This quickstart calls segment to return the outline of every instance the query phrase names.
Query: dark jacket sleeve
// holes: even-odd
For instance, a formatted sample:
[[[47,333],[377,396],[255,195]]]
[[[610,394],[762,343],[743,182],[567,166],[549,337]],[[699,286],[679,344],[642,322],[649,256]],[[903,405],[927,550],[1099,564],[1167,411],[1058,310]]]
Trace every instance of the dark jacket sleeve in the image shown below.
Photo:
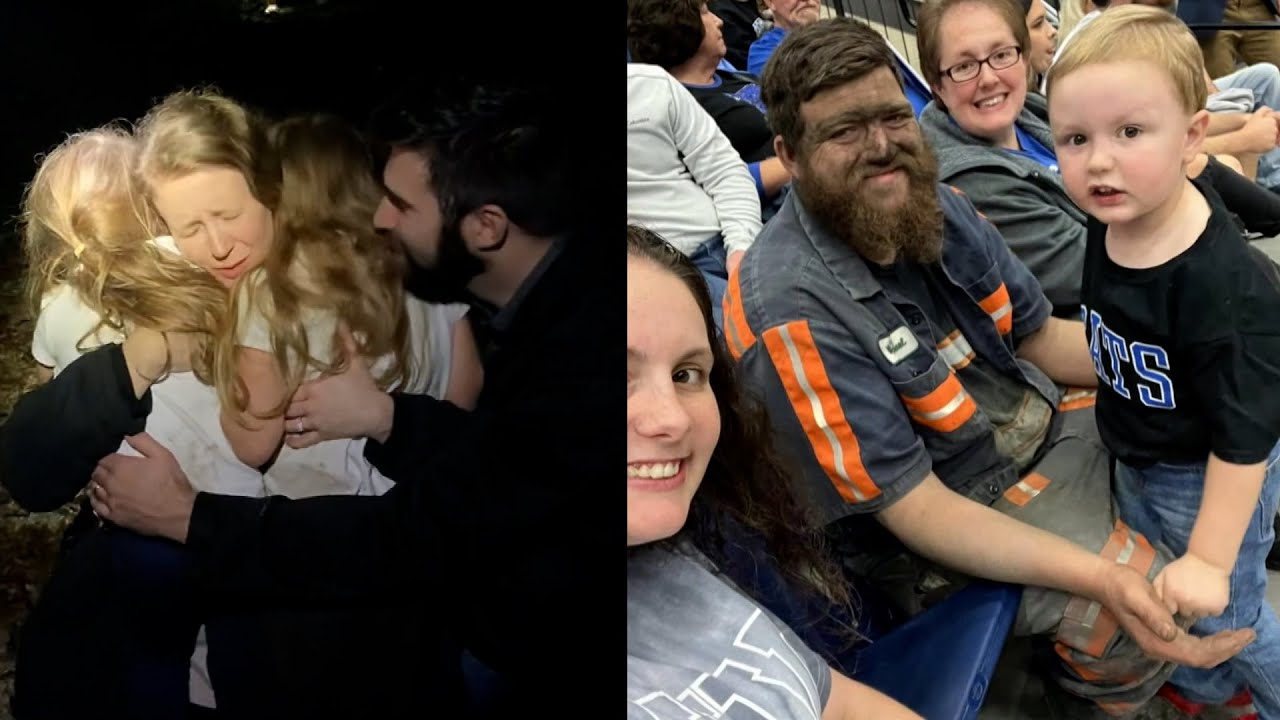
[[[118,449],[124,437],[142,431],[151,409],[150,390],[140,399],[135,397],[121,345],[110,344],[82,355],[55,378],[20,397],[0,431],[0,479],[18,504],[29,512],[48,512],[70,501],[86,485],[98,460]]]
[[[471,418],[469,412],[450,403],[427,395],[392,393],[394,405],[392,431],[384,444],[371,439],[365,445],[364,457],[380,472],[395,482],[412,481],[419,475],[423,464],[432,454],[444,448],[449,448]]]
[[[435,546],[429,526],[414,526],[430,488],[413,487],[431,476],[428,463],[440,448],[454,448],[471,419],[469,411],[426,395],[393,393],[393,429],[384,444],[371,439],[365,445],[365,458],[397,485],[382,497],[325,496],[294,500],[283,497],[253,498],[199,493],[189,529],[187,544],[202,554],[206,581],[221,597],[247,596],[287,603],[320,604],[353,603],[404,592],[416,578],[405,570]],[[243,561],[246,555],[265,560],[261,563]],[[225,532],[230,527],[244,532]]]

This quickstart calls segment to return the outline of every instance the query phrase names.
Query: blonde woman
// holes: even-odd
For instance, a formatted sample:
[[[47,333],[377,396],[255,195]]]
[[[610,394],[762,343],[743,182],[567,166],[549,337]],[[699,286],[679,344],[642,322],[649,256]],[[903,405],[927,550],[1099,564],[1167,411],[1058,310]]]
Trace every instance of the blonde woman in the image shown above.
[[[26,294],[37,323],[33,346],[41,380],[48,380],[76,358],[79,349],[121,340],[128,329],[138,328],[153,332],[194,333],[204,340],[213,332],[225,306],[226,294],[212,279],[177,256],[167,238],[157,238],[159,224],[140,197],[131,172],[137,145],[127,130],[113,125],[73,134],[45,157],[25,194],[22,214],[23,246],[27,267]]]
[[[206,272],[184,259],[146,204],[133,175],[138,143],[124,128],[108,126],[72,135],[45,157],[26,193],[22,216],[24,250],[27,264],[26,292],[37,319],[31,345],[40,379],[48,381],[86,351],[107,343],[124,343],[126,353],[144,343],[165,349],[154,369],[135,368],[134,391],[156,384],[147,430],[162,437],[186,466],[203,467],[202,485],[233,494],[262,494],[259,474],[237,462],[216,425],[200,419],[216,406],[205,384],[213,374],[208,359],[214,336],[226,316],[227,291]]]
[[[150,112],[140,125],[139,176],[182,253],[233,290],[227,325],[210,349],[214,383],[222,404],[221,425],[239,460],[264,470],[267,493],[299,497],[327,494],[378,494],[391,486],[363,457],[363,439],[334,440],[301,450],[284,447],[286,403],[302,381],[343,366],[335,333],[340,323],[351,331],[354,355],[374,362],[384,389],[411,379],[406,391],[429,391],[468,408],[478,393],[478,356],[457,308],[408,304],[401,289],[402,263],[393,244],[372,233],[372,215],[381,196],[362,145],[352,131],[333,119],[292,119],[272,131],[236,103],[209,91],[175,93]],[[415,334],[414,360],[406,360],[406,339]],[[453,345],[463,346],[457,356],[471,361],[454,363]]]
[[[379,388],[438,395],[469,408],[476,394],[456,383],[450,396],[451,339],[431,330],[458,326],[466,307],[433,305],[407,298],[403,290],[404,259],[401,249],[374,231],[373,214],[383,195],[374,178],[369,154],[359,135],[340,117],[314,115],[290,118],[273,127],[272,138],[283,172],[283,190],[274,217],[275,239],[265,263],[242,277],[234,287],[230,329],[218,339],[214,375],[222,406],[222,427],[241,460],[254,467],[272,463],[266,475],[268,493],[293,497],[338,493],[377,494],[391,486],[363,457],[364,438],[327,440],[305,448],[281,447],[286,431],[302,434],[304,427],[286,428],[285,409],[302,381],[341,371],[351,357],[376,358],[372,371]],[[475,347],[469,336],[461,336],[463,342]]]
[[[133,174],[138,142],[123,128],[108,126],[72,135],[44,158],[24,198],[22,218],[27,292],[37,316],[31,349],[42,381],[54,378],[84,352],[105,344],[121,343],[138,398],[152,386],[150,407],[141,402],[135,412],[138,422],[168,446],[183,465],[197,471],[202,486],[230,494],[261,495],[261,474],[237,461],[216,422],[217,397],[201,379],[210,377],[209,363],[190,363],[205,357],[225,313],[228,292],[206,272],[182,258],[168,236],[156,236],[161,225],[147,207]],[[177,547],[112,527],[108,544],[113,579],[107,601],[113,609],[112,622],[121,628],[119,653],[110,657],[120,672],[119,685],[126,711],[134,718],[164,717],[187,712],[188,668],[200,622],[180,576],[181,556]],[[30,494],[20,478],[9,481],[16,499],[30,509],[47,510],[67,500],[46,490]],[[137,454],[117,436],[79,449],[96,458],[114,450]],[[137,361],[150,347],[159,350],[151,367]],[[83,388],[86,405],[94,404],[94,388]]]

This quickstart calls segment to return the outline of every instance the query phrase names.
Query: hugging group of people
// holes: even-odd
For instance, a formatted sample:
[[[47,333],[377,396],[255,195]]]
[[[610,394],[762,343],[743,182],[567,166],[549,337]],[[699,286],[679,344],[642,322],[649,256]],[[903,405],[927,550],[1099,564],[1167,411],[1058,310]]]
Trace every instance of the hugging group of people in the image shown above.
[[[1280,378],[1280,269],[1249,237],[1276,234],[1280,203],[1231,156],[1215,149],[1204,62],[1193,34],[1168,9],[1117,2],[1082,29],[1047,67],[1045,97],[1028,88],[1056,38],[1041,30],[1043,6],[1006,0],[926,0],[919,14],[918,44],[929,101],[918,111],[893,50],[870,26],[851,18],[814,19],[784,31],[764,66],[754,96],[715,102],[768,124],[772,157],[785,168],[790,191],[753,237],[696,203],[657,205],[655,195],[747,198],[754,174],[723,118],[655,47],[683,48],[690,63],[725,53],[720,21],[691,0],[632,0],[632,54],[664,63],[628,68],[629,107],[628,694],[630,718],[695,717],[746,705],[785,717],[915,717],[914,711],[857,682],[857,653],[848,650],[851,595],[874,588],[874,604],[910,618],[973,576],[1024,585],[1013,634],[1031,638],[1054,718],[1138,717],[1155,703],[1170,717],[1280,718],[1280,624],[1266,598],[1266,565],[1280,493],[1280,404],[1270,389]],[[1260,153],[1280,138],[1272,114],[1255,112]],[[721,239],[732,247],[725,263],[705,264],[705,248]],[[689,182],[712,165],[727,182]]]
[[[586,183],[568,158],[573,129],[540,85],[456,79],[414,89],[374,113],[367,136],[336,116],[305,114],[274,120],[214,90],[179,91],[164,98],[133,126],[111,125],[76,133],[43,156],[26,193],[21,220],[30,303],[37,316],[31,350],[43,383],[20,398],[0,435],[4,483],[20,506],[46,512],[81,496],[81,511],[66,533],[52,577],[20,634],[13,710],[16,718],[330,717],[420,717],[435,710],[462,717],[503,701],[467,691],[465,667],[478,667],[519,696],[522,683],[554,671],[529,659],[558,657],[547,641],[593,597],[571,558],[597,524],[573,520],[589,502],[582,488],[602,472],[596,455],[587,451],[551,480],[524,471],[538,454],[555,462],[547,437],[584,424],[603,394],[593,370],[572,379],[585,397],[568,400],[556,350],[597,317],[601,284],[593,279],[594,251],[578,239],[594,216],[572,206]],[[579,434],[594,448],[608,445],[589,428]]]
[[[120,452],[137,454],[157,443],[172,453],[197,490],[244,496],[380,495],[392,485],[364,456],[365,439],[334,437],[303,411],[306,397],[324,403],[323,389],[298,395],[303,382],[328,375],[350,363],[364,363],[380,389],[432,395],[469,410],[474,405],[483,373],[464,305],[428,303],[404,292],[405,250],[374,227],[384,195],[374,174],[372,151],[353,127],[337,116],[302,115],[270,123],[249,109],[210,90],[170,94],[131,130],[112,125],[73,134],[44,157],[26,193],[22,218],[29,298],[37,317],[31,349],[41,380],[51,381],[88,350],[119,342],[138,403],[149,388],[150,406],[135,409],[150,439],[120,445]],[[216,706],[209,680],[247,663],[262,632],[241,623],[203,622],[181,553],[172,542],[121,531],[114,534],[111,557],[125,649],[123,686],[135,716],[176,717],[187,711],[189,658],[194,657],[196,704]],[[89,476],[65,477],[27,458],[20,475],[6,478],[20,504],[44,510],[72,500]],[[100,398],[86,394],[58,413],[91,412]],[[94,449],[120,438],[82,437],[80,443]]]

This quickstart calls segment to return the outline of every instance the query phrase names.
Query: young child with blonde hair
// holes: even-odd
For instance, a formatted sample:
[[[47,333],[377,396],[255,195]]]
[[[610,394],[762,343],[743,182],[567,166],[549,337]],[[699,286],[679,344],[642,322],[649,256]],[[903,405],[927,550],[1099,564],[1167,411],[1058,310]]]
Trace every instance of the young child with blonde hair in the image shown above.
[[[71,135],[44,157],[24,197],[21,222],[26,268],[26,293],[36,320],[31,349],[43,380],[55,376],[82,353],[106,343],[124,343],[127,358],[132,342],[164,347],[167,360],[157,373],[134,378],[138,397],[154,383],[151,411],[145,429],[173,452],[184,467],[207,467],[207,471],[193,475],[200,488],[235,494],[261,495],[261,478],[237,461],[216,425],[203,417],[213,405],[206,384],[214,372],[205,354],[225,317],[228,292],[206,272],[183,258],[144,199],[133,173],[138,144],[126,129],[111,125]],[[134,452],[126,443],[119,451]]]
[[[32,348],[45,380],[59,372],[85,350],[107,342],[118,342],[134,327],[162,333],[195,333],[205,339],[215,328],[226,302],[225,291],[176,253],[170,238],[159,236],[160,224],[145,204],[131,174],[137,145],[128,131],[115,125],[73,134],[45,156],[24,197],[22,220],[27,298],[38,321]]]
[[[140,402],[150,388],[150,406],[140,404],[146,431],[172,452],[200,489],[254,496],[263,494],[262,474],[238,461],[217,423],[217,396],[205,382],[213,376],[207,353],[226,313],[227,291],[208,272],[183,258],[146,202],[134,174],[138,143],[123,127],[108,126],[73,134],[44,157],[24,197],[21,219],[28,298],[37,317],[31,349],[43,380],[57,375],[83,353],[106,343],[122,343]],[[124,641],[119,660],[125,700],[132,717],[174,717],[188,710],[189,668],[199,626],[195,598],[182,578],[181,547],[117,528],[105,528],[111,535],[114,597]],[[116,451],[137,454],[127,442],[89,451],[102,456]],[[167,359],[151,371],[139,358],[158,355]]]
[[[1200,150],[1208,124],[1202,55],[1186,25],[1165,10],[1136,4],[1110,9],[1080,31],[1047,73],[1051,125],[1063,180],[1073,200],[1090,215],[1082,292],[1082,315],[1099,386],[1096,413],[1100,435],[1116,459],[1114,487],[1121,518],[1154,543],[1163,543],[1176,557],[1152,583],[1164,603],[1201,635],[1229,629],[1251,628],[1257,640],[1214,669],[1177,668],[1160,694],[1193,716],[1208,706],[1226,704],[1242,718],[1252,701],[1260,718],[1280,719],[1280,624],[1266,597],[1266,556],[1274,538],[1272,521],[1280,503],[1280,338],[1280,270],[1247,242],[1219,197],[1204,181],[1186,178],[1186,166]]]
[[[271,138],[282,168],[282,191],[274,216],[275,239],[264,264],[242,276],[233,288],[229,325],[216,342],[214,376],[222,407],[222,426],[239,458],[251,466],[265,467],[267,493],[297,497],[337,493],[380,494],[392,486],[363,456],[365,438],[325,440],[301,449],[281,443],[287,433],[306,429],[285,427],[285,409],[302,382],[344,370],[350,355],[371,359],[374,381],[383,389],[445,397],[451,374],[453,329],[466,311],[465,306],[429,305],[403,292],[406,261],[398,244],[376,233],[372,216],[383,194],[374,177],[371,157],[360,135],[341,118],[323,114],[290,117],[272,127]]]

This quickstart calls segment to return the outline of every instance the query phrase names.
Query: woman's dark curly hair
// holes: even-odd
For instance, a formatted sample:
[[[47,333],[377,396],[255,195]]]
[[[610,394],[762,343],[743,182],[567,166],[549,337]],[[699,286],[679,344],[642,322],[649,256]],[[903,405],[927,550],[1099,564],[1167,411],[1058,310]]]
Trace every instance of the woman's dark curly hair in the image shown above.
[[[628,20],[627,24],[628,44],[632,62],[656,65],[669,70],[686,62],[696,54],[703,41],[705,32],[701,12],[706,0],[628,0]]]
[[[725,518],[757,533],[783,573],[801,589],[845,607],[851,602],[845,578],[825,550],[821,530],[804,511],[794,491],[792,474],[774,447],[772,427],[762,404],[741,391],[733,362],[714,325],[709,292],[701,274],[689,258],[650,230],[628,225],[628,256],[646,260],[678,277],[691,292],[701,312],[714,359],[708,381],[715,396],[721,420],[721,433],[705,476],[693,499],[688,522],[675,539],[686,538],[717,564],[725,559],[725,546],[732,534],[725,531]]]

